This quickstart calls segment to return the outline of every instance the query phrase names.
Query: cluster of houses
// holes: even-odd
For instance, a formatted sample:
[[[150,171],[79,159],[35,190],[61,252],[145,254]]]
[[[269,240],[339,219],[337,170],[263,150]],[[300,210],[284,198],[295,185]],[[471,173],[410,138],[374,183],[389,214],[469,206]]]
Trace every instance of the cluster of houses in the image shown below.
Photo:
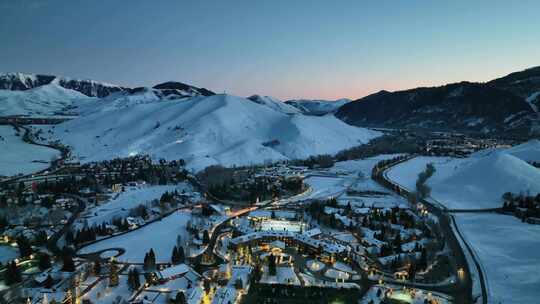
[[[280,211],[262,210],[258,210],[251,213],[246,220],[236,223],[236,231],[242,235],[232,238],[229,242],[230,249],[237,250],[241,247],[258,247],[271,249],[274,244],[281,244],[285,247],[298,247],[301,251],[316,255],[326,260],[331,261],[348,256],[349,252],[349,248],[344,244],[321,233],[320,229],[316,228],[303,230],[306,226],[302,221],[298,221],[298,216],[294,211],[278,210]]]
[[[484,138],[475,138],[469,137],[463,134],[449,133],[434,133],[434,137],[426,141],[424,149],[428,155],[443,156],[464,157],[477,151],[489,148],[507,148],[511,146],[507,143],[496,139]]]

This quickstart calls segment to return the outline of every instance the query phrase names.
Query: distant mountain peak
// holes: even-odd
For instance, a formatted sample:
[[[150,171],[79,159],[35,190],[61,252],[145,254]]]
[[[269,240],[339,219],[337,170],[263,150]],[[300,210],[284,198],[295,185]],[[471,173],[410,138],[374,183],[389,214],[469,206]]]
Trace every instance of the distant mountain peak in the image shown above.
[[[0,89],[19,91],[27,90],[41,86],[53,83],[57,84],[67,89],[71,89],[92,97],[103,97],[115,92],[126,89],[119,86],[87,79],[77,79],[65,77],[61,77],[52,75],[17,73],[5,73],[0,75]]]
[[[210,96],[215,95],[215,93],[205,88],[201,88],[186,84],[181,82],[173,81],[169,81],[162,83],[158,84],[153,87],[154,89],[165,90],[176,90],[183,93],[187,95],[197,95]]]
[[[361,126],[439,130],[444,131],[477,132],[489,134],[499,134],[508,133],[529,136],[539,133],[535,126],[540,123],[537,113],[538,101],[540,94],[540,66],[511,74],[486,83],[480,83],[464,81],[435,87],[423,87],[393,92],[381,91],[367,96],[345,105],[338,110],[336,116],[353,125]]]

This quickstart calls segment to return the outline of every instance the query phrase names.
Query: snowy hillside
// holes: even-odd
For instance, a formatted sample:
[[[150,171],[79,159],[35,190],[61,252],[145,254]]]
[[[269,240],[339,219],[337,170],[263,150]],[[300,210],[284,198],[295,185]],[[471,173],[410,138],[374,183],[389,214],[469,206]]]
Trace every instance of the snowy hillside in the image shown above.
[[[450,209],[463,209],[496,208],[501,207],[502,201],[501,197],[505,192],[524,193],[536,193],[540,192],[540,170],[511,154],[510,150],[481,151],[466,159],[458,159],[435,157],[419,157],[399,165],[388,172],[389,178],[410,189],[414,189],[418,173],[425,169],[426,163],[434,163],[436,170],[435,174],[427,182],[432,188],[432,196]]]
[[[434,196],[443,201],[452,201],[462,208],[492,208],[501,206],[501,197],[504,192],[525,193],[529,191],[532,193],[540,193],[540,171],[522,160],[510,154],[502,152],[497,152],[485,157],[475,158],[458,166],[450,176],[437,182],[434,180]]]
[[[323,115],[331,113],[335,113],[340,107],[350,102],[350,99],[339,99],[334,101],[322,100],[308,100],[302,99],[300,100],[291,100],[284,102],[287,104],[298,109],[298,110],[307,115]]]
[[[112,84],[85,79],[77,79],[65,77],[60,77],[52,75],[31,74],[19,73],[5,73],[0,75],[0,89],[20,91],[27,90],[50,84],[55,84],[67,89],[71,89],[79,92],[87,96],[96,97],[103,97],[115,92],[125,90],[125,88]]]
[[[362,144],[379,135],[378,132],[350,126],[332,116],[318,117],[299,115],[287,115],[282,112],[243,98],[227,95],[218,95],[177,100],[157,100],[151,95],[143,94],[134,99],[123,96],[119,99],[106,102],[95,102],[83,108],[81,117],[52,128],[55,137],[74,148],[74,152],[83,162],[144,153],[148,153],[155,158],[177,159],[184,158],[192,169],[199,170],[211,164],[244,165],[285,159],[302,158],[318,154],[335,153],[343,149]]]
[[[95,100],[97,98],[88,97],[76,91],[64,88],[56,84],[49,84],[23,91],[0,90],[0,116],[18,115],[41,116],[48,116],[60,113],[72,113],[74,107],[89,101]]]
[[[511,154],[527,162],[534,162],[532,161],[539,162],[540,160],[540,140],[534,139],[520,145],[509,148],[506,152]]]
[[[59,151],[45,147],[27,144],[22,139],[23,131],[17,132],[12,126],[0,126],[0,176],[12,176],[20,173],[27,174],[47,168],[51,159],[59,157]]]
[[[270,108],[284,113],[287,114],[300,114],[301,112],[300,110],[295,107],[285,103],[282,101],[272,97],[268,96],[253,95],[247,98],[248,99],[261,105],[265,105]]]

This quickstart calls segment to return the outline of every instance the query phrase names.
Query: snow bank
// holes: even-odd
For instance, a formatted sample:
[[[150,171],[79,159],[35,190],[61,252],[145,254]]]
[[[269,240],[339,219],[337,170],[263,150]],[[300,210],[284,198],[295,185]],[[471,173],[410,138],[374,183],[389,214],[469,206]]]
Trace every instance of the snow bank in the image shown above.
[[[490,303],[535,303],[540,296],[540,273],[536,270],[540,269],[540,258],[538,254],[540,250],[540,226],[527,224],[512,216],[493,214],[459,214],[455,216],[457,224],[469,244],[478,256],[487,280]]]
[[[54,158],[58,158],[60,155],[59,151],[49,148],[26,143],[21,139],[25,131],[21,130],[18,137],[16,130],[10,126],[0,126],[0,176],[9,176],[16,175],[20,173],[27,174],[45,169],[49,166],[49,162]]]

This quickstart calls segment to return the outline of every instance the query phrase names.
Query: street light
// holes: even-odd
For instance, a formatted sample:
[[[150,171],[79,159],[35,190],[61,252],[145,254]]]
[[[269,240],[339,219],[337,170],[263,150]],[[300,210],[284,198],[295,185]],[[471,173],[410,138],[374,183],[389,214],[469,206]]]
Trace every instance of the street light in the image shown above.
[[[460,279],[464,279],[465,275],[465,272],[463,268],[459,268],[458,271],[458,276]]]

